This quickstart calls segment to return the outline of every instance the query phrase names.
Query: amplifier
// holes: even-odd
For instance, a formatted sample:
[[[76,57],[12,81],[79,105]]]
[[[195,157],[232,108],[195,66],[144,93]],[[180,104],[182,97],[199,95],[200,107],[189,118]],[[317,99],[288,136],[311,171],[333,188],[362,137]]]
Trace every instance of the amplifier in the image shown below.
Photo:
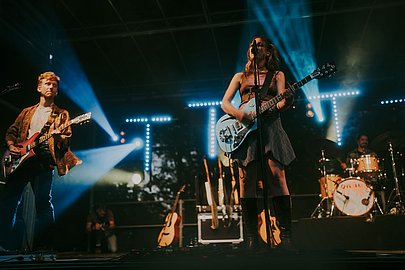
[[[212,221],[212,213],[197,213],[198,231],[198,242],[203,244],[218,243],[231,243],[235,244],[243,242],[243,228],[242,217],[240,212],[236,212],[232,213],[230,217],[220,212],[218,214],[219,225],[217,229],[211,229]]]

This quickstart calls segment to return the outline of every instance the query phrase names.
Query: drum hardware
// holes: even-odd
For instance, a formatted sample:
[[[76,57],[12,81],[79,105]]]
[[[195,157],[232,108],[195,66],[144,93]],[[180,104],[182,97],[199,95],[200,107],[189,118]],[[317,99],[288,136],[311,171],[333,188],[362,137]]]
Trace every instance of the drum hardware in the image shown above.
[[[374,207],[373,213],[375,214],[379,214],[383,215],[384,213],[384,212],[381,207],[377,199],[377,197],[378,196],[374,196]],[[370,189],[370,190],[369,194],[367,198],[362,199],[362,201],[361,201],[363,205],[368,205],[370,201],[371,196],[374,192],[374,195],[375,195],[374,190],[372,185],[369,185]],[[372,215],[370,212],[371,217],[372,219]]]
[[[321,149],[321,160],[320,158],[319,162],[321,165],[321,174],[322,176],[320,182],[321,188],[321,192],[320,197],[322,197],[321,201],[319,203],[311,215],[311,218],[330,217],[332,214],[334,209],[333,198],[333,194],[331,191],[332,195],[327,193],[331,190],[328,187],[329,182],[327,176],[326,166],[326,162],[329,160],[325,158],[325,150]],[[322,194],[322,189],[325,193],[326,194]],[[332,186],[334,182],[332,180]],[[326,204],[326,207],[324,207],[324,204]]]
[[[395,161],[394,154],[393,146],[391,142],[388,142],[389,146],[390,157],[391,157],[392,170],[394,181],[395,186],[393,190],[392,190],[387,202],[387,208],[390,214],[401,214],[405,212],[400,191],[398,178],[396,170],[396,165]],[[394,207],[391,208],[391,204],[395,203]]]
[[[350,167],[348,167],[345,169],[348,173],[349,177],[354,177],[355,175],[355,159],[351,158],[350,159]]]

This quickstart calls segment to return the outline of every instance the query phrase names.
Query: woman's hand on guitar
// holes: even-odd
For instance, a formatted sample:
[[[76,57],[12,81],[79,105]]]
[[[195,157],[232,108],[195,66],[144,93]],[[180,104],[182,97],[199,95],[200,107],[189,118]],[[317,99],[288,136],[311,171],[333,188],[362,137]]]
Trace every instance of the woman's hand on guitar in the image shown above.
[[[243,123],[247,125],[250,125],[253,121],[254,120],[251,112],[247,113],[243,111],[239,110],[235,117],[238,121]]]

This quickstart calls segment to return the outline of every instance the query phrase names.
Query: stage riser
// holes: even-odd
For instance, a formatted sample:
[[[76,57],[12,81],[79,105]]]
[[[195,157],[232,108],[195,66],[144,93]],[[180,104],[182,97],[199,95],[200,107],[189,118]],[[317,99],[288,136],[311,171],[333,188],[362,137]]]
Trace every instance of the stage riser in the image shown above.
[[[360,250],[405,250],[405,215],[385,215],[383,216],[376,216],[373,221],[368,221],[363,217],[337,217],[317,219],[301,219],[293,224],[293,243],[298,249],[305,250],[351,250],[355,249]]]

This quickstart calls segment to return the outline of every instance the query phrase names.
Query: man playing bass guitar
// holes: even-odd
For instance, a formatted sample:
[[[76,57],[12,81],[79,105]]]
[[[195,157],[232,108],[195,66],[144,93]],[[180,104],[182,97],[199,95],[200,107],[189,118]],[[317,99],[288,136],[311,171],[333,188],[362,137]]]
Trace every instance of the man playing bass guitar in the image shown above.
[[[8,128],[5,138],[9,154],[7,160],[17,160],[27,152],[32,153],[31,157],[22,164],[20,168],[7,175],[6,185],[0,195],[0,246],[15,248],[18,244],[13,242],[10,236],[15,220],[17,206],[20,202],[22,193],[27,183],[30,182],[35,196],[35,204],[38,221],[38,233],[34,239],[34,249],[52,249],[52,230],[54,223],[54,213],[51,194],[54,171],[54,167],[57,167],[59,175],[64,175],[73,167],[81,162],[70,150],[70,141],[72,134],[70,126],[62,130],[58,129],[69,121],[69,112],[54,105],[54,100],[58,93],[60,78],[52,72],[46,72],[38,76],[37,91],[40,95],[38,104],[23,109],[13,124]],[[24,143],[39,134],[52,134],[49,139],[39,144],[35,149],[35,153]],[[3,167],[7,167],[2,171],[12,171],[7,168],[12,162],[3,160]]]

